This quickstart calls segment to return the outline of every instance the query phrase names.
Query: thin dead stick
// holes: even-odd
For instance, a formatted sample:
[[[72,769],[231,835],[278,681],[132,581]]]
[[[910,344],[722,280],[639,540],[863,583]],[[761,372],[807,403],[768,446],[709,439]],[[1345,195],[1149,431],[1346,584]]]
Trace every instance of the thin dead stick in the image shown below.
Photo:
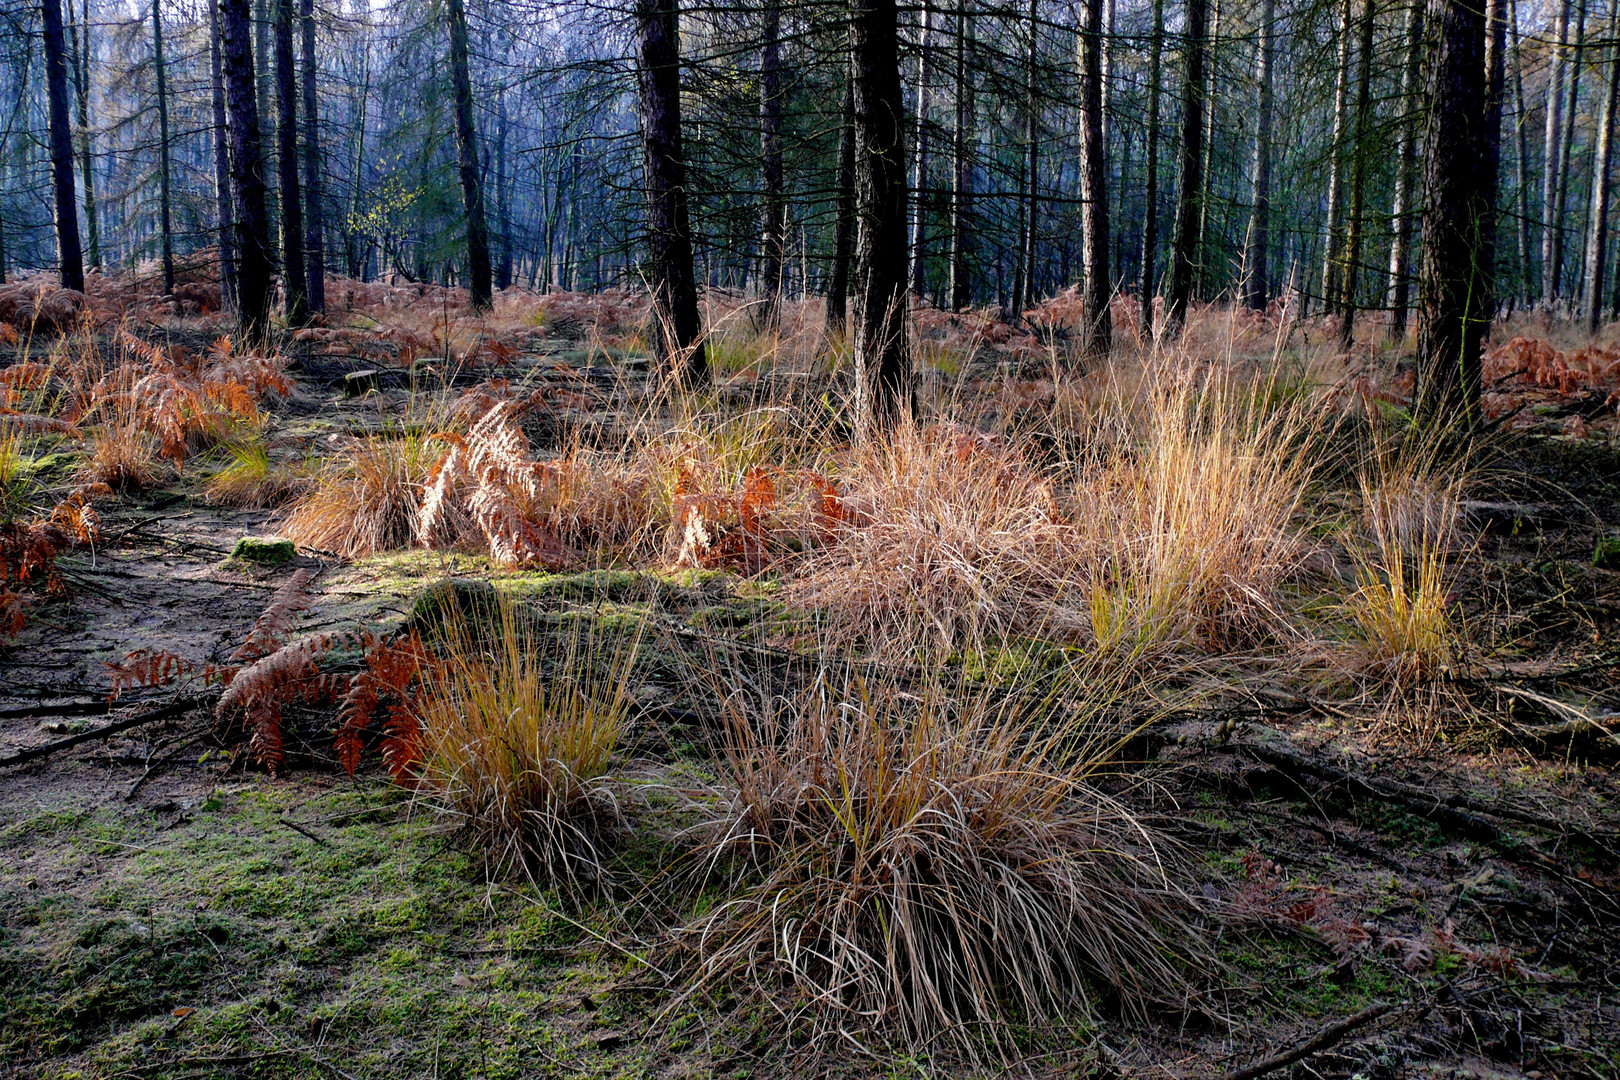
[[[149,763],[141,775],[125,794],[124,801],[131,802],[148,780],[160,769],[189,747],[193,746],[207,734],[207,728],[185,739],[158,759]]]
[[[1390,1012],[1395,1006],[1382,1002],[1344,1020],[1327,1025],[1309,1039],[1288,1050],[1226,1075],[1225,1080],[1252,1080],[1290,1065],[1336,1044],[1347,1035]]]
[[[25,749],[0,760],[0,768],[22,764],[86,742],[105,739],[124,731],[147,724],[180,716],[200,704],[200,700],[196,698],[184,698],[150,712],[127,718],[59,740],[39,746]]]

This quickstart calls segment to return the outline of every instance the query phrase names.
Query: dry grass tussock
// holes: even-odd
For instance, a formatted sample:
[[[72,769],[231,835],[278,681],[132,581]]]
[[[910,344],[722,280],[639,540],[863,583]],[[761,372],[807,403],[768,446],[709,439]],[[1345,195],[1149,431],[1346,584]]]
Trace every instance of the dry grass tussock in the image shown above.
[[[1123,734],[1070,694],[1084,684],[1029,687],[1006,697],[936,679],[911,689],[866,680],[832,665],[809,685],[759,688],[725,679],[722,663],[708,690],[721,700],[727,734],[720,783],[699,848],[701,872],[725,882],[730,898],[688,928],[695,982],[687,997],[717,983],[744,988],[791,1019],[808,1015],[821,1035],[876,1025],[920,1043],[942,1037],[973,1048],[999,1047],[1014,1024],[1060,1025],[1100,1006],[1136,1016],[1183,1000],[1188,974],[1205,961],[1182,857],[1095,784]]]
[[[423,492],[442,449],[419,431],[387,431],[353,439],[339,452],[329,455],[309,483],[309,489],[290,508],[280,526],[283,534],[302,546],[334,553],[346,559],[414,547],[422,535],[417,524]]]

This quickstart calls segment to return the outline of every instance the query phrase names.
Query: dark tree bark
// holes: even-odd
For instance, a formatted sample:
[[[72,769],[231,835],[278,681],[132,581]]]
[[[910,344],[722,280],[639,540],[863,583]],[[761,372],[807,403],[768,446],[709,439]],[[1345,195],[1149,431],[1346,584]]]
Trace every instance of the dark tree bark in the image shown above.
[[[474,123],[467,23],[463,0],[446,0],[451,76],[457,137],[460,177],[465,215],[468,264],[468,282],[471,305],[475,311],[487,311],[492,305],[492,272],[476,127]]]
[[[88,263],[91,268],[100,268],[101,262],[99,216],[95,185],[93,143],[89,115],[90,58],[91,45],[88,0],[84,0],[81,17],[76,33],[70,25],[74,54],[73,78],[75,91],[81,182],[83,193]],[[71,25],[73,11],[72,4],[69,0],[68,12]]]
[[[1037,225],[1039,103],[1038,60],[1039,29],[1038,16],[1038,0],[1028,0],[1025,82],[1023,107],[1024,129],[1024,160],[1021,167],[1018,247],[1015,253],[1014,275],[1010,308],[1015,318],[1032,302]]]
[[[1488,268],[1487,292],[1482,299],[1485,322],[1483,341],[1488,337],[1498,303],[1497,289],[1497,211],[1501,166],[1501,132],[1505,95],[1505,72],[1507,15],[1506,0],[1486,0],[1486,95],[1484,124],[1485,156],[1483,172],[1485,188],[1483,200],[1489,211],[1489,227],[1482,235],[1482,249],[1478,257],[1479,263]]]
[[[277,183],[279,179],[274,170],[274,159],[277,151],[276,124],[276,90],[272,59],[274,52],[273,38],[274,0],[254,0],[252,19],[256,81],[256,98],[260,112],[261,160],[263,164],[266,193],[267,218],[273,229],[279,219]],[[271,252],[273,275],[279,254],[273,246]]]
[[[1529,122],[1524,98],[1522,45],[1518,27],[1517,4],[1514,0],[1509,1],[1512,37],[1514,103],[1515,107],[1517,204],[1516,236],[1518,249],[1520,294],[1527,303],[1534,295],[1534,281],[1530,238],[1528,129]]]
[[[498,96],[494,178],[498,243],[498,255],[495,260],[494,285],[502,291],[512,286],[514,276],[514,252],[508,157],[509,121],[505,93]]]
[[[164,290],[165,294],[172,294],[175,284],[175,275],[172,238],[171,165],[167,81],[161,13],[161,0],[152,0],[153,53],[159,126],[159,145],[160,235]]]
[[[1423,235],[1424,258],[1420,284],[1417,405],[1420,415],[1433,421],[1471,423],[1477,419],[1481,385],[1481,347],[1491,319],[1492,268],[1489,262],[1494,224],[1493,181],[1485,175],[1489,158],[1487,123],[1486,15],[1476,0],[1442,0],[1431,87]]]
[[[1559,273],[1557,265],[1561,257],[1560,226],[1556,213],[1562,142],[1564,88],[1570,7],[1570,0],[1560,0],[1556,25],[1556,38],[1551,47],[1551,68],[1548,81],[1542,184],[1542,299],[1549,303],[1557,298]]]
[[[1111,296],[1111,276],[1109,270],[1109,209],[1107,187],[1107,151],[1103,120],[1103,0],[1082,0],[1079,9],[1079,80],[1080,84],[1083,263],[1084,280],[1083,309],[1087,325],[1084,347],[1088,356],[1107,357],[1112,345]]]
[[[1330,147],[1329,179],[1327,192],[1322,275],[1323,312],[1330,314],[1336,309],[1340,298],[1340,285],[1343,197],[1343,167],[1346,141],[1351,45],[1353,0],[1342,0],[1337,39],[1338,43],[1333,125]]]
[[[1203,155],[1205,74],[1204,70],[1208,7],[1207,0],[1187,0],[1182,126],[1176,221],[1166,302],[1166,330],[1173,336],[1179,334],[1184,322],[1198,265],[1198,232],[1203,188],[1202,165]]]
[[[644,179],[646,192],[650,285],[653,300],[652,331],[658,361],[675,384],[691,387],[708,381],[708,367],[697,300],[681,122],[678,0],[635,0]]]
[[[296,73],[293,37],[293,0],[272,0],[274,13],[275,81],[278,117],[277,128],[277,159],[281,217],[282,283],[285,317],[289,326],[302,326],[308,319],[307,274],[304,245],[304,229],[300,191]]]
[[[45,59],[46,65],[49,130],[58,254],[61,284],[64,288],[83,291],[85,282],[77,211],[72,130],[69,112],[66,49],[60,0],[42,0]]]
[[[219,0],[225,82],[231,144],[231,165],[236,236],[238,317],[249,344],[262,345],[268,338],[272,264],[257,97],[250,0]]]
[[[1365,0],[1359,31],[1354,145],[1352,149],[1351,176],[1343,271],[1340,340],[1341,347],[1347,350],[1352,346],[1364,223],[1365,194],[1371,107],[1372,50],[1375,14],[1375,0]]]
[[[306,261],[307,301],[310,312],[323,312],[325,304],[324,218],[318,87],[318,69],[316,63],[316,23],[313,0],[302,0],[300,16],[302,34],[303,100],[303,150],[304,196],[306,206],[304,255]]]
[[[853,256],[855,226],[854,185],[855,143],[852,71],[847,70],[841,124],[835,200],[834,251],[829,274],[826,299],[826,327],[829,337],[843,333],[847,323],[848,294]]]
[[[213,143],[217,228],[220,265],[222,302],[227,308],[235,310],[237,295],[235,243],[235,216],[230,168],[229,133],[227,122],[219,14],[219,0],[209,0],[211,87],[213,119]]]
[[[1596,335],[1602,315],[1609,227],[1611,163],[1616,108],[1620,100],[1620,47],[1614,43],[1620,35],[1620,4],[1612,4],[1608,32],[1609,46],[1609,78],[1599,118],[1592,173],[1589,236],[1587,244],[1583,311],[1588,333]]]
[[[1400,102],[1406,114],[1399,125],[1395,155],[1396,182],[1392,205],[1393,231],[1389,262],[1388,303],[1391,309],[1391,338],[1398,343],[1406,337],[1410,295],[1411,276],[1409,262],[1415,216],[1414,197],[1417,184],[1419,131],[1418,126],[1422,114],[1425,0],[1412,0],[1406,15],[1406,50],[1402,75]]]
[[[1164,0],[1153,0],[1153,20],[1149,48],[1148,104],[1145,161],[1145,205],[1143,214],[1140,295],[1141,305],[1140,332],[1144,341],[1151,340],[1155,333],[1154,298],[1157,292],[1156,262],[1158,243],[1159,187],[1159,168],[1162,80],[1162,54],[1164,42]]]
[[[1574,131],[1579,112],[1579,85],[1585,48],[1587,7],[1585,0],[1576,0],[1577,25],[1572,57],[1568,67],[1568,100],[1564,111],[1554,201],[1551,219],[1554,223],[1552,255],[1554,270],[1552,299],[1563,298],[1566,294],[1564,275],[1565,263],[1567,197],[1571,170]]]
[[[899,70],[896,0],[854,0],[850,39],[854,68],[856,134],[857,278],[854,359],[863,424],[868,418],[879,428],[890,427],[912,414],[914,406],[907,331],[906,158],[903,142],[904,107]]]
[[[972,295],[968,264],[970,217],[973,182],[972,166],[968,152],[974,113],[971,77],[967,64],[970,27],[967,0],[957,0],[953,48],[953,79],[955,96],[952,141],[951,257],[949,281],[949,307],[957,312],[971,305]]]
[[[759,265],[761,300],[756,326],[763,330],[775,329],[779,323],[781,285],[784,261],[786,220],[782,142],[783,119],[780,60],[780,8],[776,0],[768,0],[764,16],[760,80],[761,163],[763,185],[761,211],[761,256]]]
[[[1262,0],[1256,64],[1256,82],[1258,90],[1255,145],[1251,176],[1252,206],[1247,242],[1245,301],[1252,310],[1263,311],[1267,306],[1270,294],[1269,273],[1272,128],[1273,116],[1273,83],[1275,60],[1274,0]]]
[[[917,90],[915,164],[913,191],[913,219],[910,249],[912,258],[911,287],[914,294],[920,298],[927,293],[927,261],[926,256],[930,145],[930,128],[929,124],[933,14],[931,3],[924,1],[921,17],[917,66]]]

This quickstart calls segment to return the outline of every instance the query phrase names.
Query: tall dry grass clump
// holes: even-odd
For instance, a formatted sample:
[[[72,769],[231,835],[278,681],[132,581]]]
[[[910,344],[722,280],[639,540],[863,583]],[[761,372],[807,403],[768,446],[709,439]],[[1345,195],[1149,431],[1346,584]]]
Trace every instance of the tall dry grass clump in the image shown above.
[[[502,597],[489,609],[451,620],[441,646],[445,661],[440,678],[417,702],[419,777],[454,818],[474,832],[498,865],[513,865],[543,881],[580,887],[598,881],[603,874],[607,839],[620,817],[607,780],[630,729],[628,683],[640,644],[640,632],[602,629],[595,620],[576,619],[550,626],[537,624]]]
[[[732,897],[690,927],[699,989],[717,982],[748,989],[790,1017],[810,1016],[822,1034],[871,1025],[919,1042],[942,1036],[973,1046],[1000,1045],[1013,1024],[1057,1022],[1104,1005],[1139,1018],[1156,1005],[1181,1000],[1189,967],[1203,961],[1179,854],[1095,783],[1123,733],[1097,721],[1095,711],[1058,711],[1054,689],[1002,698],[937,679],[908,689],[829,669],[807,686],[756,691],[717,687],[728,734],[703,868],[726,883]]]
[[[281,527],[282,534],[303,546],[332,552],[344,558],[354,558],[412,547],[418,540],[418,506],[430,475],[443,449],[425,436],[413,432],[385,433],[361,437],[324,461],[305,494],[292,505]]]

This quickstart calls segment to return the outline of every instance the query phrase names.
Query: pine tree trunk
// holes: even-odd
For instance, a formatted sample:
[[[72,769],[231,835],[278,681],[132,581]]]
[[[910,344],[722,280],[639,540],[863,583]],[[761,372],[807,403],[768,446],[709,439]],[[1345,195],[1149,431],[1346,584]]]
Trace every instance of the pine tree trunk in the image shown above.
[[[968,263],[970,208],[973,184],[972,166],[969,154],[974,111],[971,75],[967,65],[970,28],[967,0],[957,0],[954,33],[953,78],[955,96],[952,141],[951,253],[949,289],[949,306],[954,311],[961,311],[971,304],[972,294]]]
[[[476,128],[474,123],[467,23],[463,0],[446,0],[452,88],[457,135],[459,170],[465,215],[470,303],[475,311],[487,311],[492,305],[492,274]]]
[[[1480,200],[1488,212],[1487,227],[1482,231],[1477,261],[1486,271],[1482,285],[1485,290],[1479,303],[1484,321],[1481,342],[1487,341],[1498,304],[1497,285],[1497,212],[1501,167],[1501,129],[1505,96],[1507,0],[1486,0],[1486,20],[1485,67],[1486,89],[1484,128],[1485,155],[1482,181],[1485,190]]]
[[[906,160],[903,141],[905,119],[898,58],[898,21],[895,0],[854,0],[850,39],[854,66],[856,151],[856,302],[854,352],[860,424],[872,423],[882,430],[891,427],[914,412],[907,325],[909,317],[906,245]]]
[[[1489,151],[1487,123],[1486,18],[1479,5],[1469,0],[1441,0],[1440,23],[1433,67],[1424,204],[1423,263],[1420,285],[1417,403],[1420,415],[1437,423],[1472,423],[1477,419],[1481,386],[1481,347],[1491,318],[1492,268],[1487,262],[1495,222],[1490,197],[1493,184],[1485,174]]]
[[[508,156],[509,120],[504,90],[498,97],[494,177],[498,242],[498,255],[495,260],[494,286],[502,291],[512,286],[514,275],[514,258],[513,227],[509,186]]]
[[[1102,58],[1105,48],[1102,0],[1083,0],[1078,11],[1080,23],[1078,29],[1082,195],[1083,265],[1083,308],[1086,325],[1083,346],[1088,356],[1106,357],[1112,349],[1111,300],[1111,275],[1109,269],[1109,210],[1107,186],[1107,150],[1103,127],[1104,108]]]
[[[308,319],[307,274],[304,247],[304,230],[300,190],[296,74],[293,38],[293,0],[272,0],[274,11],[275,82],[278,118],[276,130],[278,147],[277,160],[281,216],[282,284],[285,318],[290,327],[302,326]]]
[[[1155,333],[1153,302],[1157,290],[1156,265],[1158,238],[1159,193],[1158,188],[1162,82],[1162,55],[1164,44],[1164,0],[1153,0],[1153,21],[1149,47],[1149,73],[1145,168],[1145,202],[1143,218],[1140,287],[1141,312],[1140,331],[1144,341],[1151,339]]]
[[[910,250],[912,255],[911,286],[913,293],[921,299],[927,292],[926,270],[927,222],[930,144],[929,124],[933,9],[929,0],[924,0],[921,18],[918,55],[915,159],[912,208],[913,216]]]
[[[846,64],[845,92],[841,116],[839,152],[835,185],[834,254],[829,272],[826,299],[826,329],[829,337],[834,337],[844,332],[847,322],[848,291],[853,257],[855,224],[854,189],[855,145],[853,89],[852,72]]]
[[[1353,9],[1353,0],[1343,0],[1340,14],[1333,122],[1330,150],[1330,164],[1327,196],[1322,277],[1323,312],[1331,315],[1337,308],[1340,290],[1339,279],[1342,224],[1343,184],[1343,163],[1345,154]]]
[[[273,44],[274,0],[255,0],[252,23],[255,34],[254,55],[256,63],[256,99],[259,105],[261,129],[261,159],[263,163],[268,219],[273,229],[279,219],[275,157],[277,152],[276,123],[276,93],[272,60],[274,49]],[[280,254],[272,247],[272,274]]]
[[[1391,310],[1391,339],[1399,344],[1406,336],[1410,298],[1411,276],[1409,262],[1415,217],[1413,204],[1417,180],[1419,131],[1417,125],[1422,114],[1425,0],[1413,0],[1406,14],[1406,52],[1401,84],[1400,102],[1406,114],[1399,123],[1395,159],[1396,183],[1392,206],[1394,231],[1390,249],[1388,299]]]
[[[152,0],[153,54],[159,127],[159,220],[164,291],[166,295],[174,293],[175,275],[172,236],[171,171],[168,97],[161,14],[161,0]]]
[[[252,345],[262,345],[268,338],[272,264],[264,180],[263,145],[259,123],[250,0],[219,0],[223,47],[223,60],[231,146],[231,165],[237,253],[237,311],[244,335]]]
[[[708,367],[698,308],[681,126],[678,0],[636,0],[643,166],[647,203],[647,227],[656,356],[667,375],[678,384],[691,387],[708,381]]]
[[[1342,294],[1341,347],[1348,351],[1352,344],[1362,243],[1367,159],[1369,151],[1371,116],[1371,70],[1375,7],[1374,0],[1365,0],[1359,31],[1357,70],[1358,79],[1354,139],[1344,264]]]
[[[1564,268],[1565,262],[1565,226],[1574,130],[1579,111],[1579,85],[1585,44],[1586,0],[1577,0],[1577,26],[1573,51],[1567,70],[1568,98],[1563,114],[1563,125],[1551,220],[1554,224],[1552,232],[1553,298],[1562,298],[1565,294]]]
[[[49,130],[59,268],[62,287],[83,292],[85,283],[82,252],[79,231],[74,173],[73,133],[69,114],[66,49],[60,0],[42,0],[45,59],[46,63]]]
[[[98,207],[95,190],[93,142],[90,124],[89,103],[91,45],[88,0],[84,0],[78,31],[73,35],[74,65],[73,74],[76,102],[81,181],[86,222],[87,258],[90,268],[99,268],[102,264]],[[68,1],[69,22],[72,23],[72,3]]]
[[[1517,208],[1516,233],[1519,267],[1519,286],[1521,298],[1528,303],[1534,295],[1534,283],[1530,235],[1528,130],[1529,120],[1526,108],[1523,85],[1523,61],[1516,0],[1509,0],[1512,40],[1516,151]]]
[[[1033,302],[1034,284],[1032,280],[1035,258],[1037,222],[1039,100],[1038,71],[1038,0],[1028,0],[1028,28],[1023,111],[1025,124],[1024,137],[1024,160],[1021,180],[1019,244],[1014,256],[1014,278],[1010,308],[1015,319]]]
[[[354,158],[349,197],[349,222],[358,221],[360,216],[360,202],[363,185],[370,83],[370,41],[363,26],[360,43],[362,71],[360,83],[355,130]],[[350,277],[361,278],[369,258],[358,237],[353,234],[351,225],[346,230],[346,244]]]
[[[235,243],[235,217],[230,168],[229,133],[227,122],[219,14],[219,0],[209,0],[209,25],[215,195],[222,303],[228,310],[235,310],[237,293]]]
[[[781,10],[776,2],[766,4],[760,75],[761,167],[763,184],[761,210],[760,268],[761,300],[756,326],[762,330],[774,330],[779,324],[785,245],[786,216],[782,140],[783,118],[780,59]]]
[[[1609,217],[1611,162],[1616,107],[1620,100],[1620,47],[1614,43],[1620,39],[1620,4],[1611,4],[1608,33],[1609,47],[1609,78],[1598,121],[1591,182],[1590,233],[1587,245],[1583,309],[1588,333],[1595,335],[1601,322],[1609,228]]]
[[[313,0],[302,0],[300,15],[302,33],[303,99],[304,143],[303,147],[304,197],[306,205],[304,254],[306,262],[307,301],[310,312],[323,312],[325,307],[324,214],[318,90],[318,69],[316,63],[316,24]]]
[[[1542,300],[1548,304],[1557,299],[1558,286],[1559,228],[1561,224],[1556,215],[1557,192],[1560,173],[1559,157],[1562,145],[1564,86],[1570,5],[1570,0],[1561,0],[1556,27],[1556,39],[1551,50],[1551,67],[1548,82],[1542,185]]]
[[[1247,274],[1246,301],[1251,310],[1262,311],[1266,309],[1269,299],[1269,276],[1272,114],[1273,110],[1273,76],[1275,61],[1275,0],[1262,0],[1256,67],[1256,82],[1258,89],[1255,144],[1252,177],[1252,206],[1245,263]]]
[[[1184,324],[1198,265],[1198,231],[1203,188],[1202,172],[1204,123],[1205,55],[1208,9],[1206,0],[1187,0],[1185,53],[1186,61],[1183,90],[1182,128],[1175,228],[1166,301],[1166,333],[1178,336]]]
[[[1212,201],[1213,173],[1213,153],[1215,133],[1215,102],[1217,67],[1222,8],[1220,0],[1213,0],[1209,33],[1205,51],[1205,65],[1207,77],[1204,99],[1204,115],[1203,158],[1201,174],[1204,187],[1200,197],[1198,223],[1198,249],[1201,253],[1195,287],[1200,298],[1211,292],[1210,276],[1214,269],[1208,256],[1210,250],[1209,229],[1209,212]]]

